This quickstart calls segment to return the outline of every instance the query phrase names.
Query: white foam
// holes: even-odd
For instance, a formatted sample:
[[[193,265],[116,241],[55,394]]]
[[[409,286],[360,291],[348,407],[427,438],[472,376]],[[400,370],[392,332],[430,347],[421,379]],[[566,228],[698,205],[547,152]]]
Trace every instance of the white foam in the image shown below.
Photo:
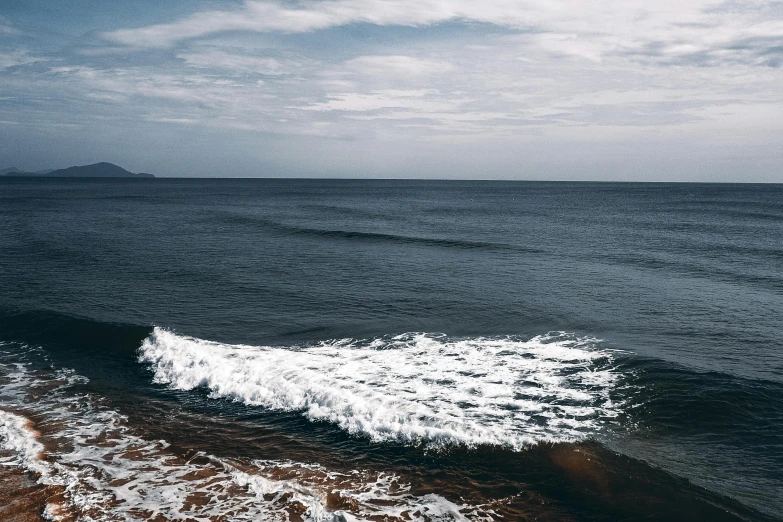
[[[91,397],[71,391],[73,384],[85,380],[71,372],[33,373],[23,364],[0,363],[0,408],[14,409],[14,413],[0,409],[0,463],[30,470],[36,474],[40,483],[58,486],[64,493],[44,510],[49,519],[91,521],[180,520],[283,521],[301,519],[314,522],[349,522],[361,520],[405,520],[456,521],[467,520],[462,511],[471,513],[474,520],[485,518],[476,507],[456,505],[435,494],[417,497],[393,474],[370,475],[362,470],[347,474],[327,470],[317,465],[292,462],[261,461],[240,463],[202,454],[196,459],[176,455],[165,441],[151,441],[137,436],[121,414],[98,405]],[[327,498],[350,500],[351,513],[328,507]],[[23,412],[37,418],[43,435],[39,435]]]
[[[532,339],[498,338],[451,339],[440,335],[410,334],[366,341],[336,340],[309,347],[280,347],[229,345],[178,335],[161,328],[155,328],[153,334],[142,343],[139,360],[150,364],[156,381],[184,391],[206,386],[215,398],[226,398],[275,410],[302,412],[309,420],[330,422],[353,434],[367,436],[374,440],[432,444],[495,445],[518,449],[535,442],[577,440],[601,429],[603,421],[617,415],[619,406],[608,397],[618,377],[612,366],[612,352],[598,347],[595,339],[580,339],[563,333],[536,337]]]
[[[31,422],[25,417],[5,411],[0,410],[0,449],[7,451],[10,455],[0,458],[0,463],[6,465],[15,465],[24,467],[38,473],[45,473],[47,469],[46,465],[40,460],[44,449],[37,439],[37,433],[31,426]]]

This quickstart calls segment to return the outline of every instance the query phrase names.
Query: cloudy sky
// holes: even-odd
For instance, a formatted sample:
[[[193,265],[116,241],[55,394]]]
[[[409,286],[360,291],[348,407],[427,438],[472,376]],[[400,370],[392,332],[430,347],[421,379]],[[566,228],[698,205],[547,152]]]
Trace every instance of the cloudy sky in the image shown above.
[[[33,170],[110,160],[131,170],[170,176],[260,176],[743,181],[783,181],[783,1],[656,0],[301,0],[297,1],[3,0],[0,4],[0,166]]]

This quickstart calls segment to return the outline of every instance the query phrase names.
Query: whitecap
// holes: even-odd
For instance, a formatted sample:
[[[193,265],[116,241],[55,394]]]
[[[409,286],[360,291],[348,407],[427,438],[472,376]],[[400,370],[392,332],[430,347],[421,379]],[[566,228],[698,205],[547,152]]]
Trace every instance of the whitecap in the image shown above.
[[[139,361],[149,364],[154,373],[154,381],[183,391],[205,386],[214,398],[224,398],[279,411],[298,411],[313,421],[327,421],[352,434],[364,436],[378,442],[424,443],[434,446],[457,445],[494,445],[518,450],[535,443],[579,440],[601,430],[606,420],[616,416],[622,403],[610,400],[610,394],[621,375],[614,369],[614,351],[600,347],[597,340],[560,333],[520,339],[510,337],[453,339],[443,335],[411,334],[366,340],[340,339],[306,347],[285,347],[230,345],[180,335],[157,327],[140,348]]]

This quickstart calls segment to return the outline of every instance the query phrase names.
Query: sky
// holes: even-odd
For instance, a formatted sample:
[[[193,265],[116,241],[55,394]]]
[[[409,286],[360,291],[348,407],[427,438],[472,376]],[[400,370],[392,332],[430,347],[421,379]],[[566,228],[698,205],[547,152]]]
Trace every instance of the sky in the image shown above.
[[[3,0],[0,4],[0,166],[36,170],[107,161],[160,176],[223,177],[333,177],[574,180],[783,182],[783,1],[663,0],[321,0],[278,1],[130,0]]]

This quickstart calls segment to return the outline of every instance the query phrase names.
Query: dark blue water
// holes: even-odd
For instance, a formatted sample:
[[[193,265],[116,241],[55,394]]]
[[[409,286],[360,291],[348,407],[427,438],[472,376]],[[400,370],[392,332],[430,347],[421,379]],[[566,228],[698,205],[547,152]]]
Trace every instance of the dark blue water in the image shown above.
[[[783,503],[783,185],[263,180],[44,180],[0,179],[0,375],[9,391],[0,396],[0,408],[33,421],[50,462],[79,468],[78,453],[58,446],[67,415],[29,391],[40,389],[123,419],[121,440],[167,441],[182,455],[201,454],[275,480],[304,481],[323,512],[290,493],[284,517],[317,520],[388,518],[392,520],[526,519],[577,520],[780,520]],[[381,472],[409,488],[404,499],[395,487],[372,500],[336,490],[362,491]],[[364,474],[361,483],[338,485],[300,471],[316,464],[333,473]],[[301,468],[296,477],[280,472],[290,460]],[[248,495],[246,483],[227,489],[229,495]],[[114,432],[90,422],[91,437]],[[141,509],[124,513],[127,519],[152,517]],[[275,504],[268,491],[252,502]],[[6,442],[7,458],[25,467]],[[120,498],[115,486],[106,485],[104,494]],[[413,508],[379,508],[396,502]],[[240,509],[229,520],[251,516]],[[95,506],[94,519],[109,519]]]

